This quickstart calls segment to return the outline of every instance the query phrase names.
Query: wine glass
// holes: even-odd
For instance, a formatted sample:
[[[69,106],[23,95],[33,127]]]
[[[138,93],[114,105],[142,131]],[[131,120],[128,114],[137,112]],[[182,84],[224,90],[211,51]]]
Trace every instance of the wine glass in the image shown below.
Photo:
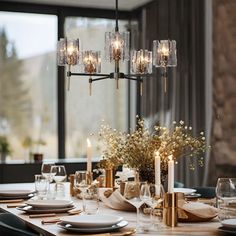
[[[150,229],[152,225],[151,218],[152,209],[149,203],[151,202],[152,198],[151,199],[150,187],[148,183],[146,182],[141,184],[140,194],[140,198],[143,202],[144,203],[141,207],[139,213],[139,229],[144,232],[148,232]]]
[[[219,210],[218,217],[220,221],[222,221],[228,219],[236,219],[236,213],[235,209],[236,203],[236,178],[219,178],[217,182],[216,191],[217,202],[217,206]]]
[[[75,174],[75,187],[81,191],[82,198],[83,204],[83,211],[86,212],[86,208],[85,195],[86,192],[90,186],[92,181],[91,179],[91,175],[86,171],[76,171]]]
[[[124,198],[132,205],[136,208],[136,214],[137,212],[136,219],[136,228],[138,228],[139,224],[139,210],[143,203],[144,203],[140,197],[140,183],[135,181],[128,181],[125,186],[124,193]]]
[[[163,204],[165,192],[163,186],[160,184],[157,185],[153,184],[151,185],[150,186],[150,193],[151,197],[149,201],[147,203],[152,209],[151,216],[151,220],[154,228],[157,228],[161,226],[163,217]]]
[[[41,169],[41,173],[47,180],[48,181],[47,192],[48,197],[50,198],[52,193],[51,192],[50,188],[50,184],[53,180],[51,174],[51,167],[56,164],[53,162],[45,162],[43,163],[42,164]]]
[[[53,165],[55,166],[51,166],[51,171],[50,171],[52,179],[56,182],[55,189],[55,190],[58,196],[59,195],[61,194],[63,197],[65,193],[64,189],[64,185],[63,182],[65,181],[67,176],[66,173],[65,167],[62,165]]]

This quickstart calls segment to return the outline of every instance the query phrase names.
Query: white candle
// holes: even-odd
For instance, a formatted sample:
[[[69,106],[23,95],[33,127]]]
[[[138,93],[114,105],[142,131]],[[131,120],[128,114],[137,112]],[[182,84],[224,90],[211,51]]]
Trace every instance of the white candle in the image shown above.
[[[159,151],[156,151],[155,154],[155,183],[156,185],[160,185],[161,183],[161,160]]]
[[[173,156],[171,155],[169,156],[168,167],[168,191],[169,193],[173,193],[174,191],[174,163]]]
[[[91,172],[92,170],[92,146],[90,141],[87,137],[87,171]]]

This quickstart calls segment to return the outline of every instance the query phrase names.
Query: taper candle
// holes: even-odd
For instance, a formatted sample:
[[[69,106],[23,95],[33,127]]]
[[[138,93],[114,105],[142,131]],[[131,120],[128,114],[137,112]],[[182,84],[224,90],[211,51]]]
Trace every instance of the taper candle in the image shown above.
[[[87,137],[87,171],[90,172],[92,171],[92,146],[90,141]]]
[[[173,193],[174,191],[174,163],[173,156],[171,155],[167,158],[169,158],[168,165],[168,191],[169,193]]]
[[[160,185],[161,183],[161,160],[159,151],[156,151],[155,154],[155,183],[156,185]]]

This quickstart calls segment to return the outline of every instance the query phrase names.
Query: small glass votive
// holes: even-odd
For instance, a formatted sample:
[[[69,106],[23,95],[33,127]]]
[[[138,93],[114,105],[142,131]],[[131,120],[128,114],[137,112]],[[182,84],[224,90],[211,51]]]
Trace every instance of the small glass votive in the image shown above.
[[[36,175],[35,176],[35,190],[39,199],[43,199],[47,197],[47,194],[49,182],[47,178],[45,178],[45,176],[38,174]]]
[[[87,190],[85,194],[85,199],[86,203],[85,208],[85,213],[89,215],[96,214],[98,213],[99,209],[99,202],[98,191],[98,187],[95,185],[91,185]]]

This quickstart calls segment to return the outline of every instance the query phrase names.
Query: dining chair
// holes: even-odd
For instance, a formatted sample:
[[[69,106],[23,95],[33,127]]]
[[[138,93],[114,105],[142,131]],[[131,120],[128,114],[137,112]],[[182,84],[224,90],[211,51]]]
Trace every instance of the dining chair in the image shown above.
[[[8,213],[1,213],[0,216],[0,235],[7,236],[20,236],[24,235],[25,236],[38,236],[40,235],[30,229],[24,222],[17,217],[12,214]]]
[[[215,188],[216,187],[194,187],[195,190],[196,188],[196,193],[197,193],[201,194],[201,198],[214,198],[216,197]]]

